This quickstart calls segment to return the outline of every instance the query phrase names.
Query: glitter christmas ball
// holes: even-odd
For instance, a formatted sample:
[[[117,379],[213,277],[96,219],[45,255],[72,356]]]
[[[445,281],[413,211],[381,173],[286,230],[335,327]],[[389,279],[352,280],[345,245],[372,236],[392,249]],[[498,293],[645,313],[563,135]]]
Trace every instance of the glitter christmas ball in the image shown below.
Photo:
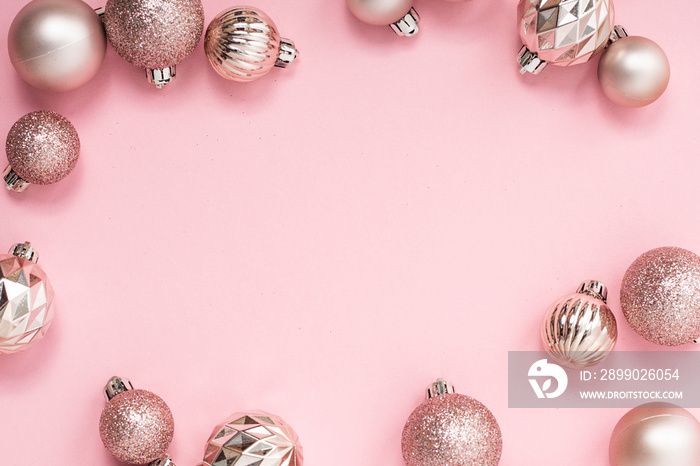
[[[689,411],[669,403],[648,403],[632,409],[622,417],[615,427],[611,435],[609,449],[610,466],[696,466],[700,464],[700,423]]]
[[[623,278],[621,289],[621,306],[624,314],[631,327],[639,334],[647,340],[660,345],[675,346],[692,342],[700,336],[700,257],[690,251],[674,247],[663,247],[648,251],[637,258],[627,270]]]
[[[614,8],[611,0],[520,0],[517,9],[519,33],[522,41],[529,52],[538,56],[540,60],[554,65],[565,66],[584,63],[603,50],[607,44],[614,25]]]
[[[563,297],[554,303],[545,313],[541,330],[541,337],[544,349],[548,352],[557,363],[573,368],[585,368],[599,363],[613,350],[617,339],[617,325],[614,315],[606,303],[607,295],[607,289],[603,284],[597,281],[587,281],[580,284],[577,292]]]
[[[499,462],[502,450],[502,441],[500,428],[493,414],[480,402],[468,396],[456,394],[450,384],[440,379],[428,390],[428,399],[416,408],[409,417],[404,427],[402,437],[402,452],[406,466],[496,466]]]
[[[133,464],[145,464],[168,456],[164,453],[172,441],[174,430],[174,422],[170,409],[162,399],[149,391],[136,389],[128,389],[113,396],[108,402],[102,412],[99,424],[100,435],[106,449],[116,458],[120,461]]]
[[[39,256],[29,243],[15,244],[10,250],[9,254],[0,255],[0,353],[12,353],[26,349],[29,345],[41,339],[46,333],[53,319],[53,311],[54,291],[46,274],[36,263]]]
[[[91,79],[99,70],[104,58],[106,49],[106,39],[104,29],[100,18],[90,6],[79,0],[32,0],[16,16],[11,24],[8,36],[8,51],[12,64],[20,76],[28,83],[38,88],[53,91],[67,91],[81,86]]]
[[[262,11],[247,7],[238,7],[222,11],[208,26],[205,37],[205,51],[210,64],[219,75],[230,80],[242,82],[252,81],[266,74],[275,66],[285,68],[296,58],[297,54],[293,41],[280,37],[277,27],[270,17]]]
[[[146,69],[151,82],[159,86],[166,84],[175,74],[174,67],[194,50],[202,35],[204,24],[204,12],[201,0],[107,0],[103,19],[108,39],[117,53],[135,66]]]
[[[8,189],[19,191],[26,189],[28,183],[43,185],[54,183],[66,177],[74,168],[78,161],[80,149],[80,142],[77,132],[72,124],[64,117],[54,112],[48,111],[36,111],[23,116],[13,125],[8,134],[6,142],[6,150],[9,166],[3,174]]]
[[[214,428],[206,447],[203,461],[199,466],[303,466],[302,448],[297,435],[291,427],[281,417],[259,410],[235,413]]]

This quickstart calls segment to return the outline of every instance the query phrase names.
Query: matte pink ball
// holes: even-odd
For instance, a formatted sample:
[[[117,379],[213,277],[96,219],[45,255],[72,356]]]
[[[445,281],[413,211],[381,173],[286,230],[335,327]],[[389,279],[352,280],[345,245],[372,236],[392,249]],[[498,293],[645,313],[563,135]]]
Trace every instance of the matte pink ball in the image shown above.
[[[389,25],[397,21],[407,14],[411,9],[413,5],[413,0],[346,0],[347,5],[352,13],[360,20],[368,24],[380,26]]]
[[[610,100],[619,105],[627,107],[640,107],[648,105],[657,100],[664,92],[668,85],[670,77],[670,64],[663,50],[654,42],[646,38],[637,36],[630,36],[617,40],[609,45],[599,61],[598,70],[598,78],[604,93]]]
[[[670,403],[648,403],[633,409],[624,415],[616,425],[611,436],[609,448],[610,466],[700,466],[700,424],[690,412]]]
[[[106,449],[116,458],[120,461],[133,464],[146,464],[165,456],[165,452],[172,440],[174,431],[174,421],[170,410],[166,403],[158,396],[146,390],[135,389],[125,391],[117,395],[109,401],[102,411],[99,425],[100,435]]]
[[[464,395],[453,393],[436,396],[425,401],[412,412],[404,427],[402,438],[402,452],[405,464],[409,466],[497,466],[500,460],[502,449],[502,441],[500,428],[495,418],[488,408],[474,398]]]
[[[700,336],[700,257],[686,249],[671,247],[663,247],[648,251],[637,258],[630,266],[623,277],[620,294],[621,306],[626,319],[635,331],[647,340],[660,345],[675,346],[692,342]]]
[[[104,59],[106,48],[106,39],[101,20],[92,8],[80,0],[33,0],[20,10],[10,26],[8,37],[8,51],[12,64],[20,76],[31,85],[41,89],[52,91],[67,91],[81,86],[87,82],[98,72]]]

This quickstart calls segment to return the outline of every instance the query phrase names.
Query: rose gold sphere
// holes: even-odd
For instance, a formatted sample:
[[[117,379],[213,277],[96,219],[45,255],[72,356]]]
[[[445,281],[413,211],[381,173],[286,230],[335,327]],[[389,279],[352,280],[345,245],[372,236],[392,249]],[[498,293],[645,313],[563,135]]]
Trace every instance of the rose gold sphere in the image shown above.
[[[9,164],[17,175],[27,182],[42,185],[54,183],[66,177],[75,167],[79,157],[80,143],[77,131],[71,123],[63,116],[51,111],[35,111],[23,116],[13,125],[8,134],[6,142],[6,151]]]
[[[57,91],[67,91],[81,86],[91,79],[98,71],[104,59],[106,48],[106,37],[100,18],[90,6],[79,0],[34,0],[27,4],[17,15],[12,22],[8,35],[8,50],[11,62],[20,76],[31,85],[44,90]]]
[[[368,24],[380,26],[389,25],[399,20],[410,11],[413,5],[413,0],[346,0],[347,5],[352,13],[360,20]]]
[[[165,451],[171,443],[174,432],[174,421],[170,410],[166,403],[158,396],[146,390],[135,389],[125,391],[117,395],[109,401],[102,411],[99,425],[100,435],[106,449],[116,458],[121,461],[133,464],[147,464],[166,455]]]
[[[650,104],[658,99],[664,92],[668,85],[670,77],[670,64],[663,50],[654,42],[646,38],[637,36],[630,36],[614,41],[601,57],[598,68],[598,77],[604,94],[616,104],[627,107],[641,107]]]
[[[686,410],[670,403],[648,403],[633,409],[624,415],[616,425],[611,436],[609,448],[610,466],[696,466],[700,464],[700,424],[694,416]]]

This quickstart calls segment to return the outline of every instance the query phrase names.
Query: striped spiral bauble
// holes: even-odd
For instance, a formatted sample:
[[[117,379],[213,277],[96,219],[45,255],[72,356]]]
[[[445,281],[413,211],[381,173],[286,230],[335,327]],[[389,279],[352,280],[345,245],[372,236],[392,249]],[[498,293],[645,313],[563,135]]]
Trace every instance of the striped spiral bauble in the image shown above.
[[[580,284],[577,292],[563,297],[554,303],[545,314],[541,331],[542,341],[544,348],[557,363],[572,368],[585,368],[601,362],[614,348],[617,338],[617,325],[614,315],[606,303],[607,289],[598,281],[587,281]]]
[[[205,51],[211,65],[218,74],[229,80],[241,82],[253,81],[268,73],[274,66],[285,67],[296,58],[297,52],[292,41],[280,37],[277,27],[270,17],[263,12],[251,7],[236,7],[222,12],[208,25],[205,38]]]

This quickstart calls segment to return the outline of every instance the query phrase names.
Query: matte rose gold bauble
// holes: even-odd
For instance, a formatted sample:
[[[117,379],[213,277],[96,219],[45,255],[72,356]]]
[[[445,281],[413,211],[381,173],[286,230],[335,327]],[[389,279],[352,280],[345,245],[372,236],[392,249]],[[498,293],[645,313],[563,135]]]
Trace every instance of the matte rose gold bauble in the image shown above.
[[[104,59],[106,48],[106,37],[100,18],[90,6],[79,0],[34,0],[21,9],[11,24],[8,36],[8,50],[11,62],[20,76],[28,83],[38,88],[53,91],[67,91],[81,86],[91,79],[98,71]]]
[[[670,64],[663,50],[654,42],[647,38],[636,36],[631,36],[617,39],[609,46],[601,57],[598,67],[598,77],[604,94],[616,104],[627,107],[640,107],[651,104],[659,98],[667,88],[670,77]]]
[[[624,415],[616,425],[611,436],[609,448],[610,466],[700,466],[700,424],[694,416],[686,410],[670,403],[648,403],[635,408]]]
[[[419,16],[413,8],[413,0],[346,0],[347,5],[351,12],[361,21],[368,24],[378,26],[384,26],[389,25],[398,35],[405,36],[412,36],[418,32],[418,28]]]

